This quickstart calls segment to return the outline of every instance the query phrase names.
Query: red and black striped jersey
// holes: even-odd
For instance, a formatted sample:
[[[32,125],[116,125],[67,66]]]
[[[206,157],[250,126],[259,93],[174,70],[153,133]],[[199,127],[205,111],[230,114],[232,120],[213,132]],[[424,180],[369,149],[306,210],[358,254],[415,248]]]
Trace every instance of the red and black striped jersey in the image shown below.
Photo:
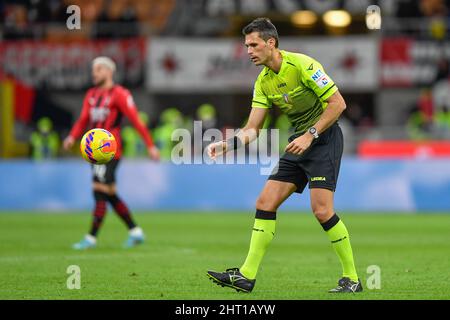
[[[151,135],[143,123],[139,120],[137,108],[133,100],[131,93],[125,88],[119,85],[114,85],[111,89],[106,89],[95,87],[88,90],[84,99],[81,113],[79,118],[74,125],[69,135],[78,140],[86,131],[95,128],[101,128],[109,131],[116,137],[118,148],[115,158],[120,158],[122,152],[121,133],[121,123],[124,115],[126,116],[142,137],[147,147],[153,146],[153,141]]]

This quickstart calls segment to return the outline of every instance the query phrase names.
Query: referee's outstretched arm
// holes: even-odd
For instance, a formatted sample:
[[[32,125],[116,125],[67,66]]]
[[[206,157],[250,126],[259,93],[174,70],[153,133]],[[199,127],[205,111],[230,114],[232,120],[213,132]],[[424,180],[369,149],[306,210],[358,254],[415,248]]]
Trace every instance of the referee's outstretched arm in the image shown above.
[[[266,115],[269,109],[263,108],[252,107],[247,124],[237,133],[235,137],[230,138],[230,139],[212,143],[207,147],[209,158],[214,159],[230,150],[238,148],[243,145],[248,144],[257,138],[260,130],[263,126]]]

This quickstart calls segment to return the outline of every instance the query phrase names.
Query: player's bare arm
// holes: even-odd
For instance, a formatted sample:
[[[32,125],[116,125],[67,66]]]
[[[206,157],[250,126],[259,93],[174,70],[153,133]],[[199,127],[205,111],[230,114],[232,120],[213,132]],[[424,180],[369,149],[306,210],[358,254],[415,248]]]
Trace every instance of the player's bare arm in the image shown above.
[[[159,161],[160,159],[160,153],[158,148],[154,145],[151,145],[153,146],[147,148],[148,153],[151,159],[153,159],[155,161]]]
[[[153,140],[144,123],[140,120],[138,115],[137,108],[131,95],[128,91],[127,91],[122,93],[122,94],[119,98],[120,103],[118,105],[120,109],[127,117],[131,123],[141,136],[147,147],[147,151],[150,158],[155,161],[160,161],[160,153],[158,148],[153,142]]]
[[[88,94],[84,97],[83,103],[82,110],[79,118],[72,129],[68,136],[64,139],[63,144],[64,149],[66,150],[70,150],[73,146],[75,143],[76,139],[84,130],[89,120],[88,96]]]
[[[70,150],[73,146],[75,142],[75,139],[71,136],[70,135],[66,137],[63,142],[63,146],[65,150]]]
[[[326,108],[319,119],[314,126],[318,133],[319,134],[323,132],[328,128],[334,123],[335,123],[341,114],[346,108],[345,102],[342,96],[338,90],[333,95],[329,97],[326,101],[328,104]],[[307,132],[295,139],[286,146],[285,151],[294,154],[300,154],[307,150],[311,144],[314,139],[313,135],[307,131]]]
[[[150,158],[155,161],[160,161],[160,152],[156,145],[154,144],[150,134],[148,132],[144,123],[138,117],[136,108],[131,109],[127,108],[124,109],[128,109],[129,113],[127,115],[134,126],[138,131],[141,135],[142,138],[145,142],[147,146],[147,151]]]
[[[268,109],[261,108],[257,108],[253,107],[250,113],[249,118],[247,123],[236,135],[243,146],[250,143],[258,137],[260,129],[262,128]],[[207,147],[207,151],[210,158],[214,159],[230,150],[230,141],[225,140],[213,143],[212,143]]]

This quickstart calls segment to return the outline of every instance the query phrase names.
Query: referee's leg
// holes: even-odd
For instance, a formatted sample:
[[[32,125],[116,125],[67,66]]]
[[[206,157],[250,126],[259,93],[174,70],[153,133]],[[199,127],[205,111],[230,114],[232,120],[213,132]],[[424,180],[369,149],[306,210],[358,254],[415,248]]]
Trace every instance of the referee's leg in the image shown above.
[[[256,213],[254,225],[251,238],[250,246],[246,260],[239,270],[247,279],[255,279],[260,264],[269,245],[273,238],[275,233],[276,217],[276,212],[278,208],[297,188],[294,183],[274,180],[268,180],[265,185],[256,202]]]
[[[353,254],[348,231],[342,220],[337,215],[334,210],[334,192],[328,189],[322,188],[310,188],[311,207],[314,214],[328,236],[336,253],[338,256],[342,266],[343,272],[342,278],[349,278],[351,281],[358,282],[358,277],[354,262]]]

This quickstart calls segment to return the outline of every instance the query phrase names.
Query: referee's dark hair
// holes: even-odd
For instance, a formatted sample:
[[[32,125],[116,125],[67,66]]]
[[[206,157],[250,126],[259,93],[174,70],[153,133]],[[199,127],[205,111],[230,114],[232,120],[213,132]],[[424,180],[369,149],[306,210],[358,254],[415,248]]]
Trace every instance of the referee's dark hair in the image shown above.
[[[279,43],[278,33],[276,28],[268,18],[261,17],[254,20],[243,28],[242,31],[243,35],[247,35],[253,32],[258,32],[260,37],[264,40],[266,41],[271,38],[275,38],[275,47],[278,48],[278,41]]]

